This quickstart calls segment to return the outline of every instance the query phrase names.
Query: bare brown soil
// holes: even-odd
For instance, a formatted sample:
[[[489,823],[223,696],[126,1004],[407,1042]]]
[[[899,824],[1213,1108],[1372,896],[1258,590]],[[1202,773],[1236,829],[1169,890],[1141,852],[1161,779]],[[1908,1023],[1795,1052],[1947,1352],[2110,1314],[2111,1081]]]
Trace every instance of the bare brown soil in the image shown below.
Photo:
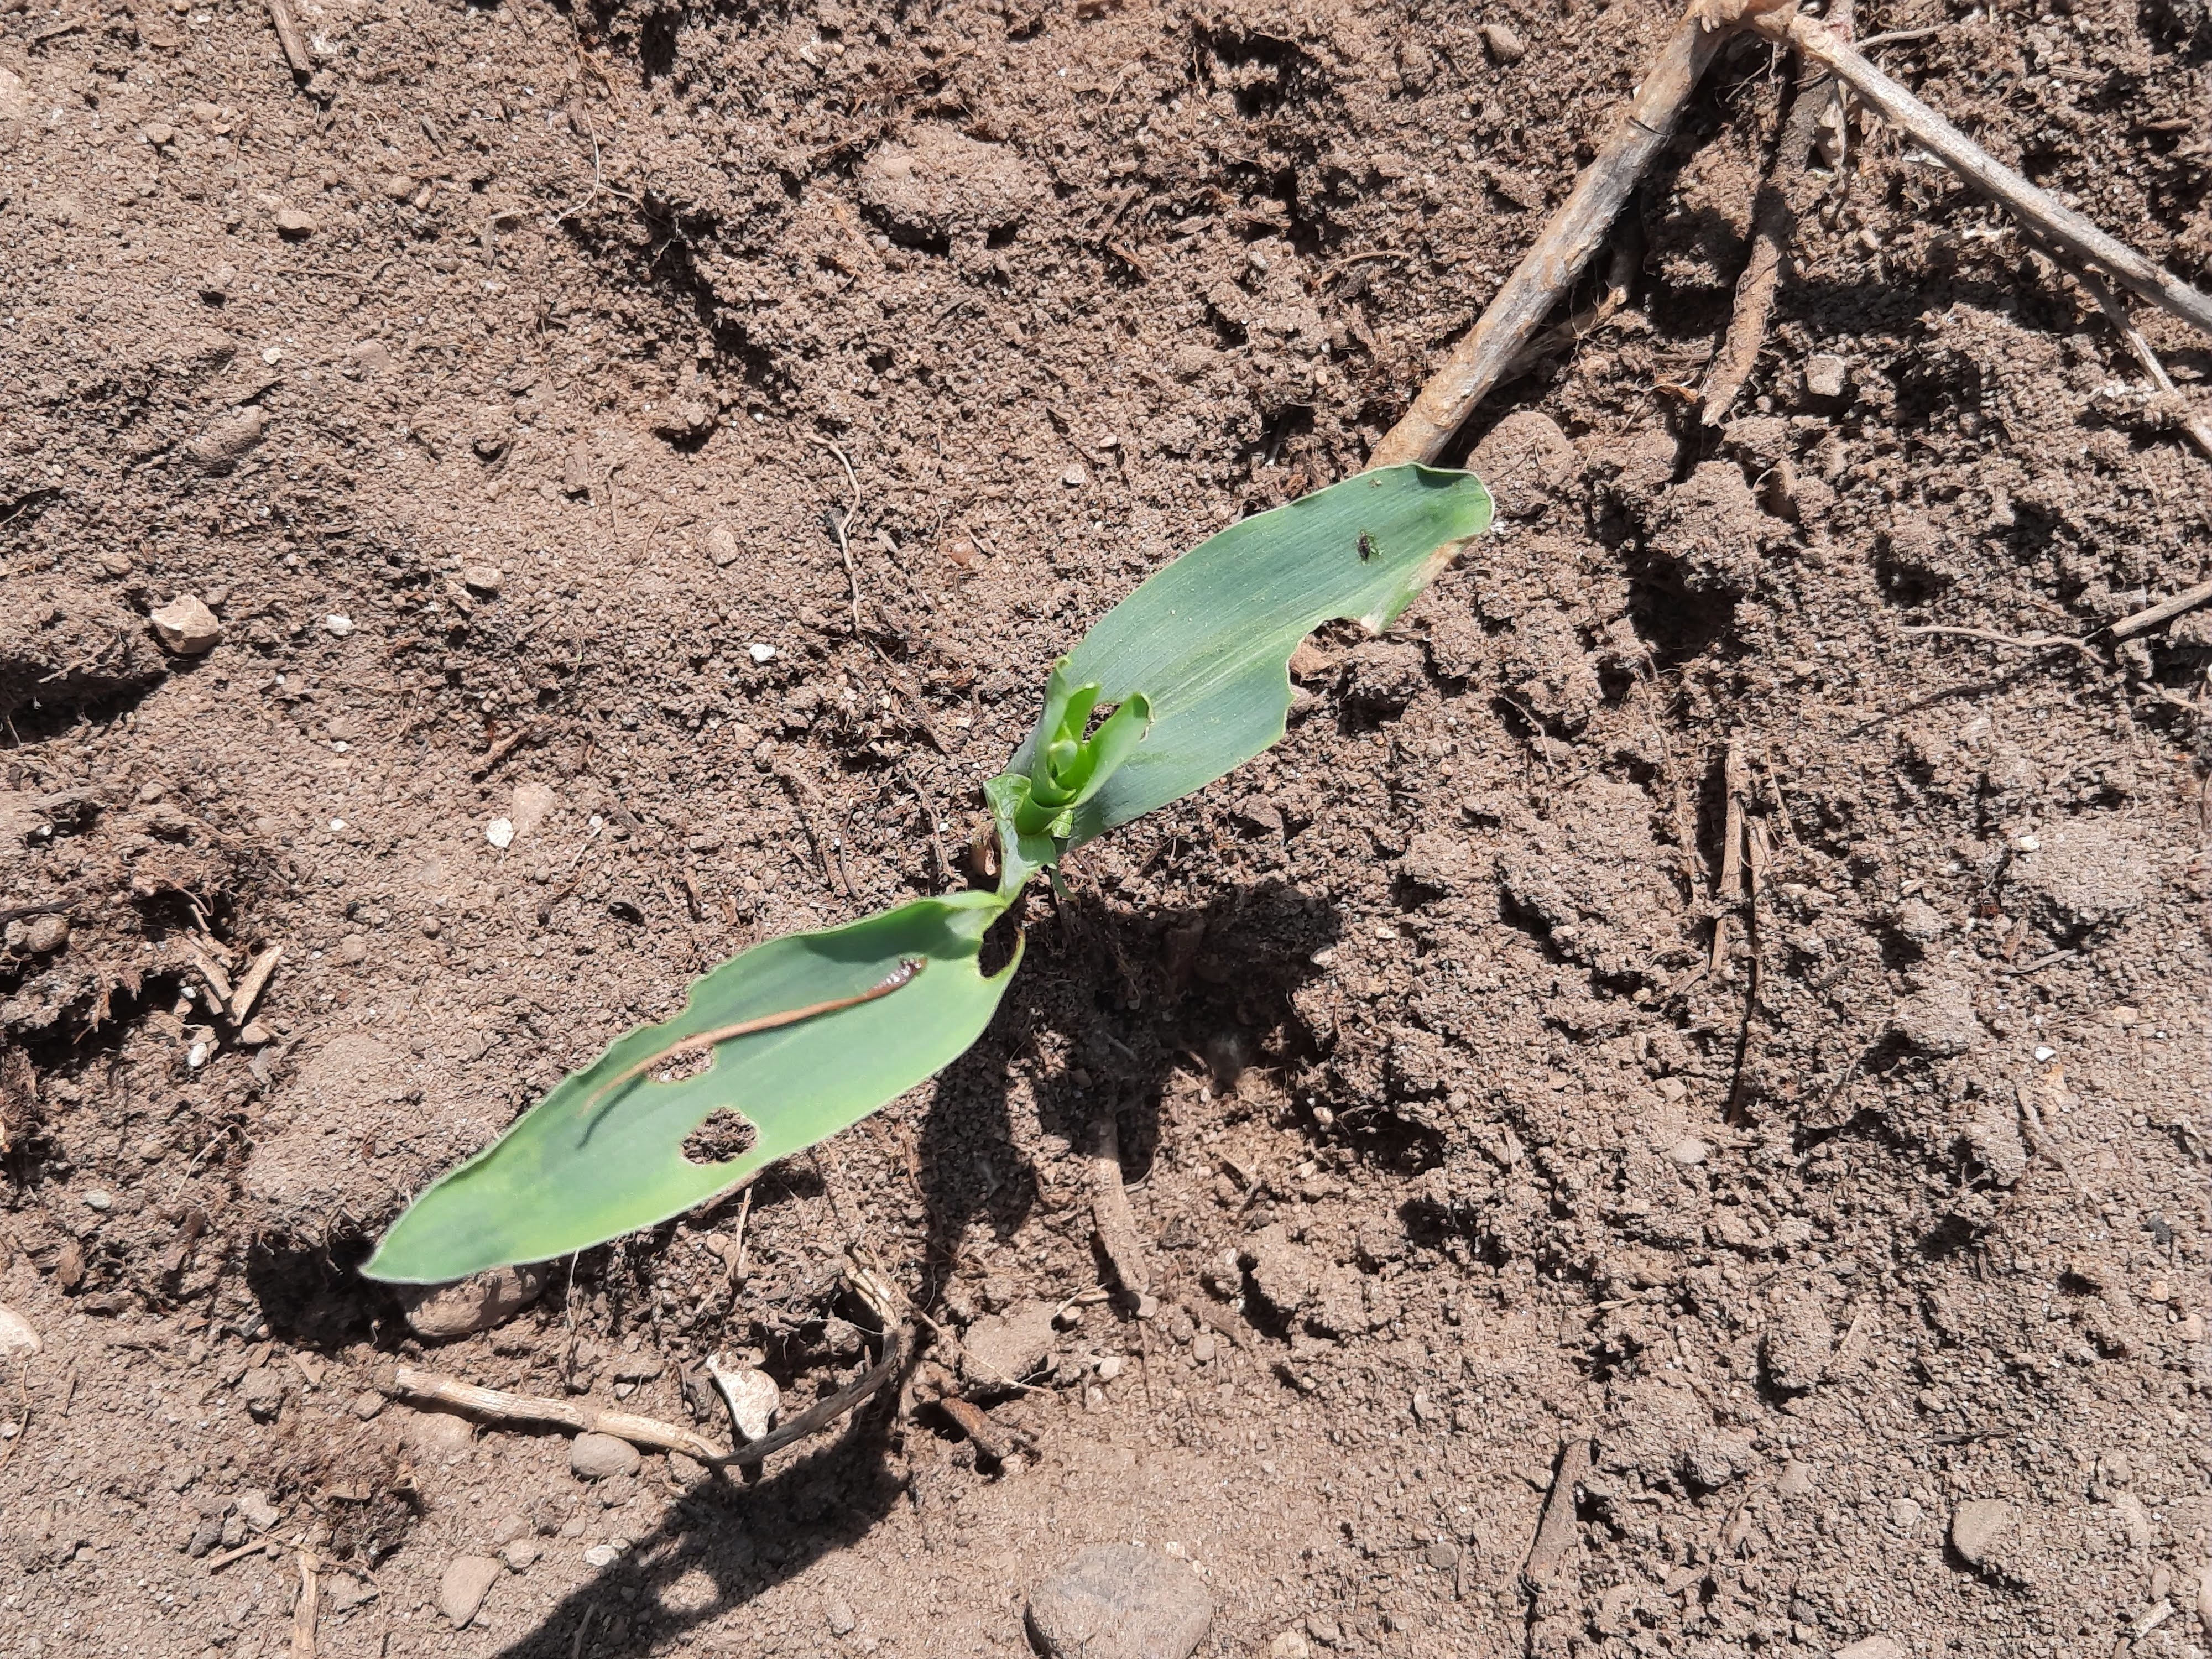
[[[1475,425],[1502,526],[1384,641],[1320,641],[1289,740],[1223,785],[1073,860],[1067,901],[1032,903],[1028,966],[989,1034],[939,1080],[753,1189],[739,1265],[737,1201],[552,1268],[542,1297],[497,1328],[434,1346],[352,1269],[410,1194],[742,944],[941,888],[1054,655],[1146,574],[1220,524],[1350,472],[1529,240],[1671,22],[1652,4],[794,6],[295,2],[319,67],[295,88],[260,4],[15,4],[0,27],[0,1120],[8,1147],[0,1294],[45,1343],[10,1374],[0,1479],[0,1651],[260,1658],[293,1651],[297,1556],[238,1547],[305,1537],[319,1553],[321,1655],[1020,1653],[1024,1593],[1087,1543],[1132,1540],[1193,1562],[1216,1601],[1205,1652],[1719,1654],[2197,1654],[2208,1540],[2208,894],[2204,612],[2123,648],[2018,650],[1914,626],[2081,635],[2206,574],[2205,474],[2087,297],[1946,174],[1854,128],[1735,421],[1702,435],[1685,400],[1722,331],[1788,70],[1747,43],[1726,60],[1621,236],[1631,303],[1499,392]],[[802,1401],[862,1363],[835,1268],[857,1235],[946,1330],[1000,1342],[1100,1283],[1084,1146],[1113,1118],[1160,1312],[1071,1308],[1032,1389],[992,1409],[1011,1455],[994,1466],[929,1401],[957,1382],[941,1344],[902,1391],[744,1484],[662,1456],[594,1484],[570,1474],[568,1443],[382,1403],[388,1362],[692,1422],[702,1357],[747,1350]],[[2078,3],[1860,14],[1858,33],[1949,24],[1882,61],[2008,160],[2199,283],[2212,256],[2203,8]],[[1559,1559],[1523,1572],[1558,1460],[1593,1449]],[[185,592],[220,617],[214,650],[165,656],[145,619]],[[512,1555],[465,1631],[436,1607],[449,1562]],[[209,1006],[270,945],[284,948],[246,1042]],[[2150,321],[2185,396],[2203,398],[2204,343]],[[1723,884],[1733,793],[1757,896]]]

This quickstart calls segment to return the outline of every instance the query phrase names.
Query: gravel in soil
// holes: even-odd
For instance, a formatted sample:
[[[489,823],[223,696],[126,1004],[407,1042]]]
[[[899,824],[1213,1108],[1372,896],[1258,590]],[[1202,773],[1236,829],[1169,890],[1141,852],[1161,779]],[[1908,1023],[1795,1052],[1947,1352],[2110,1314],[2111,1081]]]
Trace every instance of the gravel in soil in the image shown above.
[[[2088,299],[1985,206],[1877,131],[1859,131],[1802,237],[1768,348],[1733,420],[1705,434],[1682,403],[1723,327],[1784,85],[1760,47],[1729,57],[1639,200],[1630,303],[1502,390],[1473,433],[1502,523],[1384,639],[1310,641],[1288,739],[1217,788],[1079,854],[994,1028],[936,1083],[723,1204],[501,1289],[414,1310],[351,1273],[404,1198],[744,943],[940,889],[1052,657],[1149,572],[1218,526],[1349,472],[1511,265],[1670,24],[1662,9],[807,4],[788,10],[295,3],[316,68],[295,88],[258,6],[0,15],[0,1127],[5,1148],[0,1644],[13,1653],[278,1654],[313,1551],[323,1655],[1021,1652],[1031,1599],[1096,1545],[1188,1564],[1210,1653],[2187,1652],[2212,1552],[2205,1426],[2206,612],[2113,651],[2016,652],[1912,626],[2081,635],[2203,575],[2203,471]],[[2196,9],[2089,0],[1892,44],[1884,65],[2097,219],[2200,283],[2212,244],[2197,143],[2207,39]],[[857,1234],[943,1325],[1024,1374],[978,1376],[939,1343],[907,1390],[739,1484],[695,1465],[391,1405],[375,1385],[391,1361],[720,1431],[704,1357],[765,1371],[794,1414],[866,1362],[835,1268]],[[1103,1298],[1091,1221],[1097,1121],[1114,1122],[1152,1316]],[[2202,345],[2149,319],[2185,397],[2202,396]],[[959,1389],[988,1407],[990,1450],[930,1401]],[[1582,1476],[1525,1573],[1561,1464]]]

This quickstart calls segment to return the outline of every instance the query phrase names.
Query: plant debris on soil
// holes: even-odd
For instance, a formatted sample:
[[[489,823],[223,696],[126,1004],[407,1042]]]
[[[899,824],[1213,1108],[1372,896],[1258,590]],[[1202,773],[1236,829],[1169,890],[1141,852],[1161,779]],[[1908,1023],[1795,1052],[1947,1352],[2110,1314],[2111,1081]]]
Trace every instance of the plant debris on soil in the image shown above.
[[[1985,203],[1875,125],[1828,123],[1763,349],[1723,424],[1698,416],[1788,104],[1790,64],[1749,39],[1725,53],[1598,264],[1626,296],[1547,341],[1465,434],[1501,521],[1384,639],[1327,631],[1300,648],[1290,737],[1214,789],[1081,851],[1028,913],[1030,964],[977,1048],[893,1108],[697,1213],[542,1270],[404,1299],[352,1271],[410,1195],[736,949],[964,882],[975,795],[1033,720],[1045,665],[1149,573],[1220,526],[1352,473],[1529,243],[1677,18],[1652,4],[1418,8],[956,1],[906,9],[244,2],[0,13],[0,1649],[20,1656],[787,1655],[1073,1652],[1113,1620],[1145,1650],[1236,1655],[2191,1655],[2212,1626],[2207,1265],[2209,611],[2119,640],[2098,631],[2207,577],[2206,462],[2183,439],[2212,356],[2168,317],[2137,314],[2178,389],[2157,390],[2089,293]],[[2193,4],[1927,8],[1857,15],[1886,67],[2009,162],[2192,283],[2212,278],[2203,125],[2212,26]],[[856,1255],[913,1301],[920,1358],[848,1419],[742,1478],[672,1454],[400,1404],[394,1365],[731,1437],[709,1358],[799,1415],[877,1363],[875,1317],[843,1289]]]

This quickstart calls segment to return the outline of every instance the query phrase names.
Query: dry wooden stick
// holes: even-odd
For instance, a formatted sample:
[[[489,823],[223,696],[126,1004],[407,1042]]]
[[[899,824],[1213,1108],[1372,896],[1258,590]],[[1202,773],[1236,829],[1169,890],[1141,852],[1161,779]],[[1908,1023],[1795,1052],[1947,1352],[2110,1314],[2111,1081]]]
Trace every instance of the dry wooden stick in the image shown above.
[[[1643,79],[1636,98],[1557,213],[1443,368],[1431,376],[1407,412],[1381,441],[1369,462],[1370,468],[1433,459],[1507,370],[1539,325],[1593,256],[1640,177],[1670,137],[1688,97],[1728,37],[1693,17],[1684,18]]]
[[[848,483],[851,501],[842,519],[834,514],[827,514],[848,579],[851,617],[856,641],[866,638],[862,620],[860,581],[849,540],[849,532],[860,505],[860,494],[854,468],[843,449],[825,441],[817,441],[818,446],[834,455],[842,464]]]
[[[2120,298],[2107,283],[2093,272],[2078,269],[2075,273],[2125,343],[2154,386],[2176,404],[2183,428],[2201,453],[2212,459],[2212,424],[2191,410]]]
[[[1721,425],[1754,366],[1765,337],[1784,262],[1801,214],[1807,206],[1808,161],[1817,141],[1821,118],[1833,100],[1833,76],[1824,71],[1806,75],[1799,82],[1768,179],[1759,192],[1755,210],[1752,254],[1736,290],[1735,308],[1729,331],[1706,374],[1701,393],[1703,425]],[[1851,0],[1838,0],[1831,15],[1836,26],[1847,33],[1851,21]]]
[[[912,1332],[902,1324],[890,1328],[881,1360],[846,1388],[825,1398],[762,1439],[727,1450],[691,1431],[635,1414],[598,1409],[564,1400],[522,1395],[477,1386],[411,1367],[399,1367],[378,1386],[386,1395],[418,1403],[458,1410],[497,1423],[539,1425],[609,1435],[641,1447],[683,1454],[712,1468],[754,1466],[849,1412],[883,1387],[900,1369],[912,1348]]]
[[[2114,640],[2124,641],[2148,631],[2190,611],[2212,602],[2212,580],[2200,583],[2113,624],[2107,631]]]
[[[2006,648],[2032,650],[2054,647],[2069,648],[2094,661],[2098,654],[2084,640],[2069,636],[2042,635],[2015,637],[1978,628],[1948,625],[1913,625],[1902,627],[1899,631],[1905,635],[1946,635],[1974,639]]]
[[[1533,1586],[1548,1582],[1559,1571],[1576,1540],[1576,1490],[1589,1475],[1591,1467],[1590,1444],[1586,1439],[1577,1438],[1565,1443],[1550,1493],[1541,1514],[1537,1534],[1522,1571],[1525,1578]]]
[[[514,750],[537,734],[540,728],[537,721],[526,721],[491,746],[472,772],[472,777],[480,780],[486,776]]]
[[[1150,1291],[1149,1272],[1143,1254],[1141,1243],[1123,1182],[1115,1121],[1111,1110],[1101,1112],[1093,1126],[1093,1143],[1091,1153],[1093,1222],[1097,1238],[1115,1277],[1131,1300],[1142,1299]]]
[[[528,1396],[480,1387],[407,1365],[378,1381],[380,1390],[394,1398],[464,1412],[494,1422],[534,1424],[606,1435],[653,1449],[682,1453],[703,1462],[729,1456],[724,1449],[691,1431],[630,1413],[606,1410],[565,1400]]]
[[[319,1591],[316,1557],[306,1548],[297,1550],[297,1563],[301,1581],[299,1597],[294,1611],[292,1638],[293,1659],[316,1659]]]
[[[283,51],[290,69],[297,76],[312,76],[313,64],[306,40],[294,15],[289,0],[267,0],[268,9]]]
[[[855,896],[836,842],[825,832],[820,822],[823,814],[820,801],[810,784],[789,764],[780,762],[774,767],[774,775],[789,788],[799,809],[802,823],[828,877],[843,897],[850,899]]]
[[[2075,260],[2095,264],[2134,293],[2212,335],[2212,298],[2180,282],[1999,161],[1817,21],[1800,15],[1769,12],[1746,18],[1746,26],[1764,37],[1792,48],[1804,63],[1820,64],[1851,88],[1876,114]]]

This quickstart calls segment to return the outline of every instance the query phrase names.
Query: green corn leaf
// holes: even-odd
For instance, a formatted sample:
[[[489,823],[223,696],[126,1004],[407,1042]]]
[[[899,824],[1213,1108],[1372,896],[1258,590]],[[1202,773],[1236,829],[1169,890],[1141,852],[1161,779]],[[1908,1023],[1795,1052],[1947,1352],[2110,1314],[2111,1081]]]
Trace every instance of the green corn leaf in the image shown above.
[[[1061,836],[1068,811],[1095,794],[1144,738],[1152,721],[1149,702],[1140,692],[1122,702],[1091,737],[1084,736],[1091,715],[1100,702],[1097,685],[1076,685],[1067,675],[1065,658],[1055,664],[1048,678],[1045,709],[1038,728],[1047,739],[1031,746],[1036,761],[1015,793],[1015,820],[1023,836]]]
[[[588,1068],[568,1076],[493,1145],[429,1188],[392,1228],[363,1271],[370,1278],[404,1283],[441,1283],[500,1265],[551,1259],[668,1218],[867,1115],[958,1057],[987,1025],[1019,958],[988,977],[978,964],[983,933],[1006,907],[999,894],[978,892],[918,901],[836,929],[781,937],[750,949],[695,982],[684,1011],[666,1023],[629,1032]],[[860,994],[882,985],[909,963],[921,964],[899,988],[834,1012],[729,1039],[714,1048],[711,1066],[679,1082],[625,1077],[644,1060],[668,1054],[685,1036]],[[757,1133],[752,1146],[731,1162],[696,1164],[683,1156],[684,1141],[719,1109],[742,1115]]]
[[[683,1014],[621,1037],[590,1066],[565,1079],[496,1142],[429,1188],[388,1231],[364,1273],[393,1282],[437,1283],[505,1264],[548,1260],[666,1219],[864,1117],[952,1061],[982,1034],[1018,961],[987,977],[979,963],[984,932],[1065,848],[1200,787],[1281,738],[1290,700],[1287,659],[1301,637],[1324,621],[1347,617],[1378,632],[1397,617],[1462,544],[1488,527],[1491,498],[1471,476],[1407,466],[1365,474],[1231,527],[1166,568],[1109,613],[1049,677],[1046,715],[1007,771],[984,785],[1003,854],[1000,890],[921,900],[837,929],[784,937],[753,947],[696,982]],[[723,1162],[691,1162],[682,1150],[691,1133],[721,1111],[742,1115],[754,1141]],[[651,1076],[705,1046],[713,1058],[677,1081]],[[1090,714],[1103,700],[1115,711],[1086,738]]]
[[[1291,697],[1287,659],[1303,637],[1323,622],[1347,618],[1378,633],[1397,617],[1466,541],[1488,529],[1492,505],[1486,489],[1470,474],[1406,465],[1366,472],[1227,528],[1157,573],[1099,622],[1070,654],[1060,676],[1068,688],[1096,687],[1103,701],[1127,705],[1139,694],[1148,700],[1152,723],[1097,789],[1073,807],[1062,839],[1074,846],[1204,787],[1283,737]],[[1009,772],[1033,775],[1038,739],[1058,740],[1064,700],[1015,754]]]

